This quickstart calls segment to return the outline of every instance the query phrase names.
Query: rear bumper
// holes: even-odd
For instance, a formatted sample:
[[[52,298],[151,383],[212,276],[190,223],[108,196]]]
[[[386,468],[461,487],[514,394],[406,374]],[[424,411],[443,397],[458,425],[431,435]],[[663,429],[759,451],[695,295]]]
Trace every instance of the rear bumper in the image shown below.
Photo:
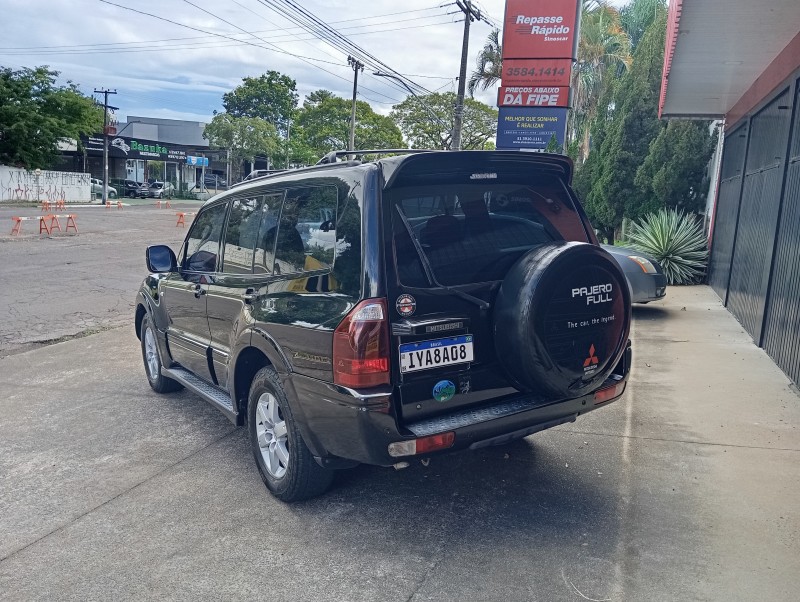
[[[545,404],[529,396],[520,395],[470,409],[458,411],[398,427],[395,417],[379,409],[388,405],[392,391],[376,392],[367,400],[360,399],[347,391],[324,382],[294,374],[288,379],[293,390],[295,403],[303,417],[302,433],[306,442],[314,455],[319,458],[340,458],[361,463],[386,466],[418,456],[391,457],[388,451],[389,444],[444,432],[455,432],[453,447],[429,455],[502,444],[560,424],[575,421],[579,416],[616,400],[624,391],[628,372],[626,368],[623,374],[612,374],[602,388],[621,384],[618,395],[601,403],[596,403],[594,394]],[[629,367],[630,347],[626,359]]]

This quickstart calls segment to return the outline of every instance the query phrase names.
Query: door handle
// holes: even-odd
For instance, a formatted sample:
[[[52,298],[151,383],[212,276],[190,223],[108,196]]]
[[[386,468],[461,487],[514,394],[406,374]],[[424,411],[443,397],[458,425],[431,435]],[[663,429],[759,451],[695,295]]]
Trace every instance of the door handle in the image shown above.
[[[197,298],[207,293],[206,289],[202,288],[202,285],[198,284],[197,284],[194,289],[194,296]]]
[[[251,288],[247,288],[243,297],[243,299],[246,304],[251,304],[258,296],[255,289]]]

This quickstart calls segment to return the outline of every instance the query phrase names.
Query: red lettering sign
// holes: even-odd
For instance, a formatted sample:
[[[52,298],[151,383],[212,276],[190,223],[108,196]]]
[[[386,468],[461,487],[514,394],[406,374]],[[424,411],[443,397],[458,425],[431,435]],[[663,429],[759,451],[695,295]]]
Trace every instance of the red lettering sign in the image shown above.
[[[504,59],[502,67],[502,86],[569,86],[572,61],[571,59]]]
[[[498,106],[505,107],[570,107],[570,87],[530,86],[500,86],[498,94]]]
[[[507,0],[503,33],[503,59],[548,58],[576,58],[576,35],[579,0]]]

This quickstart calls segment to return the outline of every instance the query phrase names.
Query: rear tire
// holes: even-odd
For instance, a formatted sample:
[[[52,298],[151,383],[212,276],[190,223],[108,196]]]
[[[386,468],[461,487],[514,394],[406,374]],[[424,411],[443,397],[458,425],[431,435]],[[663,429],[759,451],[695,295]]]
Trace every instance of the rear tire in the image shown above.
[[[184,387],[176,381],[163,375],[161,370],[162,365],[154,327],[153,326],[149,315],[145,315],[142,321],[140,334],[142,354],[144,363],[145,371],[151,388],[158,393],[164,394],[180,390]]]
[[[272,367],[268,366],[257,372],[251,385],[248,401],[248,428],[252,451],[260,474],[266,486],[275,497],[284,502],[295,502],[318,496],[328,489],[334,477],[333,470],[323,468],[317,463],[301,436],[277,373]]]

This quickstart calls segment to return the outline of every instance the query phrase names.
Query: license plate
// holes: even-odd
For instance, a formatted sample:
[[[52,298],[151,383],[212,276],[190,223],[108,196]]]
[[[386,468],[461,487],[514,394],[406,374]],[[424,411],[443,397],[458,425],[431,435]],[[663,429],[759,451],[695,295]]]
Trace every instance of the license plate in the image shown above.
[[[400,356],[400,373],[405,373],[464,363],[473,362],[473,335],[455,337],[403,344],[399,346]]]

